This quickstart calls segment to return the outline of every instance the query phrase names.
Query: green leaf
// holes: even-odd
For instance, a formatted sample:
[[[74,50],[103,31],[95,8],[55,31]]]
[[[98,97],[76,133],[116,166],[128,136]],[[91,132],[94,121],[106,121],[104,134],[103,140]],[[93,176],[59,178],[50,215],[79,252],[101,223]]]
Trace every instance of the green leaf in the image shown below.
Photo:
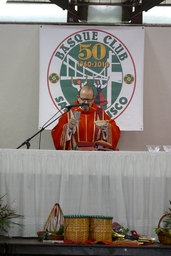
[[[163,220],[164,224],[165,223],[171,224],[171,219],[167,219]]]
[[[156,227],[155,232],[157,235],[161,230],[162,232],[162,228],[157,228]]]

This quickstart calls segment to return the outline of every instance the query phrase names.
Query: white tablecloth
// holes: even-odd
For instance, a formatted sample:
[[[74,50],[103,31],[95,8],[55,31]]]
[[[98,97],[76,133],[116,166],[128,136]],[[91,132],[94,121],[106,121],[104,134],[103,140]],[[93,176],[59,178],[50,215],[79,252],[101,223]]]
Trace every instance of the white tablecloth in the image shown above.
[[[171,153],[160,152],[156,153],[142,152],[94,152],[42,150],[12,149],[0,149],[0,195],[8,194],[4,198],[4,203],[12,204],[19,214],[23,214],[25,219],[19,219],[20,223],[24,224],[23,228],[16,226],[10,229],[9,235],[14,236],[21,236],[25,237],[36,236],[38,231],[42,230],[51,210],[56,202],[60,204],[63,211],[64,215],[96,215],[113,216],[113,220],[130,229],[131,230],[135,229],[139,234],[155,237],[155,230],[161,217],[168,209],[171,198]]]

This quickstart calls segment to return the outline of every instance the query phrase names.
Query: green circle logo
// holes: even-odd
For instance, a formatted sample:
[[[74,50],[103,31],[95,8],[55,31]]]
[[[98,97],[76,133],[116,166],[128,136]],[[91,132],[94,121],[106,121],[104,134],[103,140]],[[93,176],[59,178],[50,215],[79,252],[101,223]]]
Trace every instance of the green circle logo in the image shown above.
[[[83,86],[88,85],[93,88],[95,95],[95,103],[106,111],[112,118],[116,118],[123,113],[130,103],[134,93],[136,85],[136,71],[133,59],[126,46],[116,37],[108,32],[96,29],[88,29],[84,30],[78,31],[70,35],[61,42],[54,51],[49,63],[47,74],[48,78],[47,83],[50,96],[53,102],[57,108],[62,110],[66,105],[74,103],[78,92]]]

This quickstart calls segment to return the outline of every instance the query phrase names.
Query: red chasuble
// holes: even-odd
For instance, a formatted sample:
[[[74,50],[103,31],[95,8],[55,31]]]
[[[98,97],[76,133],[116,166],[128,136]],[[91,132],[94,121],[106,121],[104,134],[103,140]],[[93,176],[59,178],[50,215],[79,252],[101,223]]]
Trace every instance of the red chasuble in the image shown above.
[[[72,108],[70,111],[65,113],[59,120],[58,124],[53,128],[51,133],[54,143],[56,149],[61,150],[72,150],[76,148],[78,142],[95,142],[99,140],[103,140],[103,137],[102,130],[97,127],[94,123],[94,121],[99,120],[109,120],[109,122],[107,130],[107,142],[110,143],[113,148],[116,148],[118,141],[120,137],[120,130],[118,126],[116,125],[115,121],[110,119],[110,117],[106,114],[104,110],[100,108],[94,103],[93,102],[92,108],[87,111],[82,110],[81,108],[77,107]],[[74,111],[81,111],[81,115],[80,119],[79,126],[73,128],[71,138],[68,142],[67,139],[68,122],[71,117],[74,117],[73,112]],[[78,104],[78,102],[74,103]]]

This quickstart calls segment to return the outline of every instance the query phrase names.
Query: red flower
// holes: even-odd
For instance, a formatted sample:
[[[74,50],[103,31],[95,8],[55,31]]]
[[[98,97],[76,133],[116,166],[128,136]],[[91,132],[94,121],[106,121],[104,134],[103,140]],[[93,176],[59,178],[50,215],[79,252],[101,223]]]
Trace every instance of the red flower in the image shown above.
[[[8,216],[6,212],[5,215],[6,218]]]
[[[121,227],[119,223],[117,222],[113,222],[112,225],[113,230],[115,230],[117,228]]]

